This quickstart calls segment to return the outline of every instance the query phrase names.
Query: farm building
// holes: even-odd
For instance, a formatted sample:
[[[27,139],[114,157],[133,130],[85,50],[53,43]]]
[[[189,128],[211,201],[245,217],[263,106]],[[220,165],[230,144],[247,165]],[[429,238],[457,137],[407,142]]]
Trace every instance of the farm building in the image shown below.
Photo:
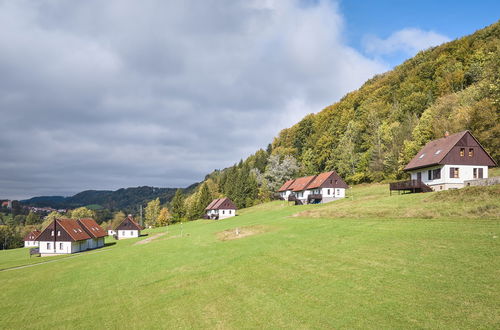
[[[92,219],[56,219],[49,224],[37,237],[39,249],[41,255],[60,254],[67,254],[79,252],[104,246],[104,241],[105,231]]]
[[[488,178],[488,168],[498,166],[493,159],[484,149],[470,131],[465,131],[450,135],[447,134],[442,138],[428,142],[405,167],[404,170],[410,174],[411,179],[406,181],[391,183],[390,190],[405,190],[415,192],[436,191],[463,188],[465,180],[471,180]]]
[[[278,191],[281,198],[291,201],[296,201],[297,204],[324,203],[330,202],[345,197],[345,190],[349,187],[335,171],[331,171],[316,175],[304,177],[286,181]]]
[[[135,221],[132,216],[133,215],[129,215],[114,229],[117,240],[118,239],[123,239],[139,237],[141,232],[142,229],[143,231],[143,227],[136,222]]]
[[[32,231],[24,237],[24,247],[34,247],[38,246],[38,241],[36,240],[38,236],[39,236],[41,232],[38,230],[34,230]]]
[[[223,219],[235,216],[237,208],[233,202],[229,198],[225,197],[223,198],[215,199],[206,207],[205,212],[206,210],[205,219]]]

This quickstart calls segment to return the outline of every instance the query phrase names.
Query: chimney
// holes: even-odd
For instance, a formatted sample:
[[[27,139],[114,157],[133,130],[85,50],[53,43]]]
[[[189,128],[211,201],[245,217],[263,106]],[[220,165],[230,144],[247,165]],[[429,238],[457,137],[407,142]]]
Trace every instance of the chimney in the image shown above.
[[[450,132],[446,131],[444,136],[445,138],[449,136],[449,133]]]

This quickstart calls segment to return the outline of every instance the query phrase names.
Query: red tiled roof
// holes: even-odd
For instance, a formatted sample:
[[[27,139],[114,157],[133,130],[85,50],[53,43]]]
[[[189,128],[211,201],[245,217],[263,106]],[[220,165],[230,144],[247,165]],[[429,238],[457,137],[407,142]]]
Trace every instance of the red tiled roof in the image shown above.
[[[328,172],[322,173],[316,176],[307,187],[307,189],[312,189],[320,187],[333,173],[336,173],[332,171]]]
[[[291,180],[289,180],[284,183],[278,191],[280,192],[288,190],[288,189],[290,186],[295,180],[293,179]]]
[[[288,190],[297,191],[301,191],[306,189],[306,188],[309,184],[316,176],[309,176],[305,177],[297,178],[288,188]]]
[[[99,238],[107,236],[107,234],[102,227],[99,226],[94,219],[90,218],[85,218],[83,219],[78,219],[78,221],[81,226],[91,237],[95,238]]]
[[[71,237],[73,239],[76,241],[84,240],[86,239],[90,239],[91,237],[80,225],[76,220],[70,219],[58,219],[57,222]]]
[[[38,236],[39,236],[41,232],[38,230],[33,230],[25,236],[23,240],[26,241],[35,241]]]

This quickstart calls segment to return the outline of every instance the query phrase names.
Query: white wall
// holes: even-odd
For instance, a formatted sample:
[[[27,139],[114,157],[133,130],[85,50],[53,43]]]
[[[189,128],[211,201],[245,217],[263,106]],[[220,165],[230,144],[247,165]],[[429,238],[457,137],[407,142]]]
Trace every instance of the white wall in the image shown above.
[[[232,209],[223,209],[219,210],[219,219],[223,219],[235,216],[236,214],[236,210]]]
[[[115,233],[115,230],[109,230],[107,231],[109,236],[111,236],[115,235],[116,231]]]
[[[411,176],[411,179],[416,180],[418,171],[422,173],[422,182],[430,186],[434,185],[447,184],[459,184],[463,185],[465,180],[473,180],[473,168],[483,168],[483,178],[488,178],[488,166],[464,165],[440,165],[417,170],[410,172]],[[441,168],[441,179],[429,180],[428,177],[428,170],[432,170]],[[459,178],[450,178],[450,168],[455,168],[459,168]]]
[[[125,239],[139,237],[140,233],[138,230],[117,230],[117,235],[118,239]]]
[[[39,252],[43,254],[44,253],[65,254],[73,253],[74,252],[79,252],[74,250],[72,246],[72,242],[64,242],[56,241],[55,244],[55,250],[54,247],[54,242],[52,241],[40,241],[39,244]],[[48,248],[48,244],[50,245]]]
[[[24,247],[37,247],[39,242],[37,241],[24,241]]]

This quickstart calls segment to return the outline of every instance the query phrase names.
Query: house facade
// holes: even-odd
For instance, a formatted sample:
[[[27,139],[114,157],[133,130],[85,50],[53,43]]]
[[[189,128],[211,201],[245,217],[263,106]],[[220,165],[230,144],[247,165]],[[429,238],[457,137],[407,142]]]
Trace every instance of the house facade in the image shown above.
[[[226,197],[213,200],[206,208],[205,218],[210,219],[223,219],[235,216],[237,208],[233,202],[229,198]]]
[[[412,180],[423,183],[435,191],[463,188],[465,181],[479,179],[488,178],[488,168],[498,166],[493,159],[484,149],[470,131],[465,131],[450,135],[431,141],[425,145],[403,170],[410,174]]]
[[[104,244],[104,238],[96,233],[95,236],[91,234],[85,229],[86,227],[81,220],[67,219],[56,219],[51,223],[40,233],[36,239],[38,241],[39,251],[42,256],[47,255],[69,254],[83,251],[103,246]],[[93,219],[89,219],[93,221],[92,226],[101,228],[91,229],[92,232],[96,232],[103,233],[104,231]],[[90,221],[85,221],[85,223],[90,223]]]
[[[24,237],[24,247],[37,247],[39,244],[40,243],[36,240],[38,236],[39,236],[41,232],[39,230],[36,230],[32,231]]]
[[[278,191],[280,197],[286,200],[298,200],[300,204],[321,203],[327,203],[345,197],[345,190],[349,187],[335,171],[331,171],[316,175],[299,178],[287,181],[283,185]]]
[[[143,227],[138,224],[133,218],[132,215],[128,215],[114,230],[116,234],[115,234],[117,239],[122,239],[135,238],[140,236],[141,232],[142,229],[143,231]]]

